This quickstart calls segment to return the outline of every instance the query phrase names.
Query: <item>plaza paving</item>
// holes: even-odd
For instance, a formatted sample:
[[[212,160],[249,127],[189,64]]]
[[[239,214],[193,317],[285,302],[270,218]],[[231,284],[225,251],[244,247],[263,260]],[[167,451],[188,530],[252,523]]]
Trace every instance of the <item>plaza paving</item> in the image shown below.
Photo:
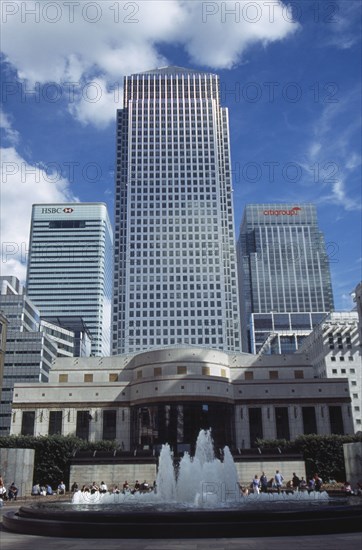
[[[9,532],[4,530],[1,522],[0,527],[0,550],[27,550],[35,548],[44,548],[52,550],[90,550],[94,549],[103,550],[123,549],[128,550],[204,550],[208,549],[217,550],[232,550],[236,549],[251,550],[290,550],[296,547],[300,550],[339,550],[344,547],[350,550],[362,550],[362,532],[358,533],[289,537],[262,537],[235,539],[215,538],[209,539],[98,539],[45,537],[33,535],[25,535]],[[7,505],[0,509],[0,516],[8,510],[13,510],[19,506]],[[263,529],[262,516],[259,529]]]

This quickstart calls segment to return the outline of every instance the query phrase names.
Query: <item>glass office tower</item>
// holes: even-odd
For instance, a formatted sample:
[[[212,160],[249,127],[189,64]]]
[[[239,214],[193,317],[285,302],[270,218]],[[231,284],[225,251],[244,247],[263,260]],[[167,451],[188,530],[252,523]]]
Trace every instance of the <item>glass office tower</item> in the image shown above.
[[[112,231],[106,206],[102,203],[74,203],[70,204],[41,204],[33,205],[32,214],[27,279],[27,294],[39,309],[42,317],[51,318],[51,317],[74,316],[82,318],[92,338],[91,351],[93,355],[101,356],[110,354],[110,324],[112,289]]]
[[[318,227],[316,208],[311,204],[255,204],[246,206],[242,220],[237,248],[239,271],[239,282],[243,351],[256,351],[251,347],[256,335],[251,335],[251,326],[265,333],[272,329],[272,313],[299,312],[319,312],[319,322],[326,313],[332,311],[334,306],[328,257],[326,251],[323,235]],[[257,313],[269,314],[264,320],[259,316],[251,316]],[[278,330],[284,327],[278,326]]]
[[[233,217],[228,120],[228,111],[219,105],[219,80],[217,75],[176,67],[168,67],[126,77],[124,85],[124,106],[117,114],[117,149],[113,328],[113,353],[116,354],[175,344],[196,345],[232,351],[240,350],[240,332]]]

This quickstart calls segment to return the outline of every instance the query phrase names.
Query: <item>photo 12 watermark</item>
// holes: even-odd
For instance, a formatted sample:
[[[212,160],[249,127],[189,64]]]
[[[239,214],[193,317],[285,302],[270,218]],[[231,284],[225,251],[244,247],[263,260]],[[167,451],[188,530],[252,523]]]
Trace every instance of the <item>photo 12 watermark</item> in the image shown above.
[[[72,24],[81,22],[93,25],[105,20],[118,24],[136,24],[140,22],[140,9],[143,2],[125,1],[80,2],[74,1],[53,1],[47,2],[26,0],[28,1],[5,1],[1,2],[1,20],[4,25],[13,19],[23,24],[32,23],[41,24],[39,23],[55,24],[59,22]]]

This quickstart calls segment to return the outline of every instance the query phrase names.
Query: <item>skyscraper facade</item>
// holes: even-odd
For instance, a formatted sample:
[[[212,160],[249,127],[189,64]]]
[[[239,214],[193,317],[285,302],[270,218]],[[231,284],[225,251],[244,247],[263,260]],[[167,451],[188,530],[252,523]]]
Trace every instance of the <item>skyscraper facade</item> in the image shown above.
[[[167,67],[126,77],[124,85],[124,105],[117,115],[117,147],[113,329],[113,353],[118,354],[175,344],[196,345],[231,351],[240,350],[240,331],[233,217],[228,120],[228,111],[219,104],[219,81],[216,75],[175,67]]]
[[[57,355],[57,343],[45,332],[39,331],[39,311],[25,294],[19,280],[15,277],[0,277],[0,310],[4,315],[7,321],[6,341],[4,363],[3,384],[0,405],[0,437],[10,434],[13,393],[14,384],[18,382],[47,382],[50,369],[53,361]]]
[[[255,337],[251,330],[251,326],[264,333],[264,341],[268,331],[278,323],[278,330],[285,330],[293,326],[293,319],[280,320],[285,326],[280,325],[277,314],[289,312],[300,313],[320,313],[312,320],[299,318],[294,321],[302,329],[311,328],[328,312],[334,308],[328,257],[323,236],[318,226],[316,208],[311,204],[256,204],[246,206],[242,220],[237,248],[239,271],[239,282],[243,351],[256,351],[252,347],[252,342]]]
[[[38,308],[43,317],[77,316],[82,318],[92,337],[91,349],[93,355],[103,356],[110,354],[110,324],[112,289],[112,231],[105,203],[73,203],[71,204],[43,204],[33,205],[32,215],[27,278],[27,294]]]

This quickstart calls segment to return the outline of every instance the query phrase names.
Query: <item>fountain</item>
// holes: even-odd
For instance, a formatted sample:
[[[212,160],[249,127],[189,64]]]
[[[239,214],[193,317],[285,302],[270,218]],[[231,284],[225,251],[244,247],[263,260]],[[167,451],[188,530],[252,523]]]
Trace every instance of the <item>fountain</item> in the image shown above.
[[[146,493],[103,494],[77,491],[74,495],[72,503],[48,503],[21,507],[18,512],[7,512],[2,520],[6,529],[18,532],[58,536],[67,536],[125,538],[176,538],[264,536],[308,534],[358,531],[362,507],[358,500],[339,499],[335,501],[324,492],[302,492],[291,494],[266,493],[245,495],[240,490],[236,467],[228,446],[223,449],[223,460],[216,459],[214,452],[211,431],[201,430],[197,439],[194,458],[185,453],[176,472],[171,450],[168,444],[162,446],[156,483],[156,490]],[[262,513],[262,525],[260,519]]]

